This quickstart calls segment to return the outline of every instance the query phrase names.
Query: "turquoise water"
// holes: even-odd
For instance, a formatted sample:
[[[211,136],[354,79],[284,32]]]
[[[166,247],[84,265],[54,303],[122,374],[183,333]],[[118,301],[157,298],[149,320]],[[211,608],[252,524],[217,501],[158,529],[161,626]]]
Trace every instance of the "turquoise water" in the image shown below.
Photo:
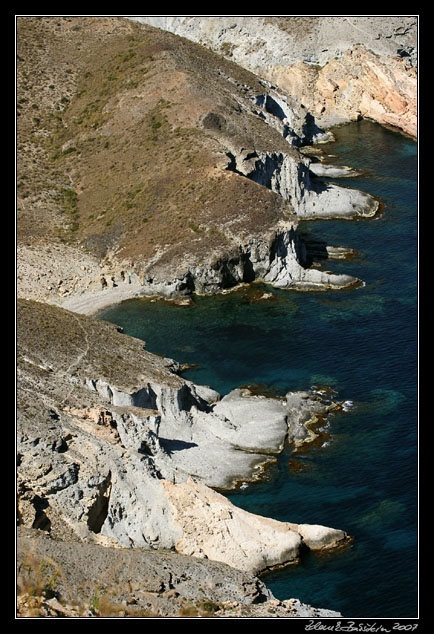
[[[366,286],[354,290],[320,293],[303,293],[273,289],[274,299],[257,301],[267,287],[257,287],[215,297],[196,297],[192,307],[176,306],[167,303],[133,300],[104,311],[99,317],[121,325],[126,333],[146,340],[148,350],[200,366],[185,373],[186,378],[211,386],[223,394],[240,385],[255,383],[277,393],[326,385],[336,390],[339,399],[353,402],[349,411],[330,417],[326,435],[300,455],[288,448],[268,473],[268,479],[229,494],[235,504],[250,511],[284,521],[319,524],[343,529],[355,538],[350,547],[324,557],[307,552],[299,565],[265,575],[264,580],[278,599],[296,597],[307,603],[340,611],[345,617],[410,618],[418,615],[418,476],[417,275],[418,271],[417,194],[417,143],[371,122],[362,121],[336,129],[337,142],[322,147],[337,156],[329,160],[364,170],[361,177],[339,180],[339,184],[362,189],[380,198],[385,208],[378,218],[355,221],[310,221],[299,226],[305,238],[358,249],[353,261],[325,263],[328,270],[348,273],[364,280]]]

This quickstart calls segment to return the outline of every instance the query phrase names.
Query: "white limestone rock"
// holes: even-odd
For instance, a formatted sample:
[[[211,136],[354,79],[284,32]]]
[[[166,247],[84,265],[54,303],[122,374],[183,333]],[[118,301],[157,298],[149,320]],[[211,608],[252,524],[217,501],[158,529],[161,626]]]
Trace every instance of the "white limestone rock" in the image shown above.
[[[335,546],[344,533],[322,528],[294,525],[255,515],[237,508],[212,488],[230,489],[239,482],[257,478],[266,464],[282,449],[287,436],[301,435],[310,413],[328,410],[315,395],[292,393],[280,399],[265,398],[244,390],[236,390],[222,398],[212,388],[197,386],[175,374],[176,362],[146,352],[141,342],[118,332],[112,325],[47,305],[19,300],[19,311],[17,475],[19,519],[22,525],[52,531],[53,536],[68,533],[83,541],[110,542],[126,548],[167,549],[216,560],[246,571],[256,572],[297,560],[301,546],[328,548]],[[47,335],[51,346],[41,345]],[[294,416],[300,408],[306,416]],[[38,329],[30,327],[37,321]]]
[[[309,164],[309,169],[315,176],[324,177],[334,178],[349,177],[353,177],[359,174],[356,169],[346,166],[340,166],[328,164],[317,162],[313,162]]]
[[[234,506],[223,496],[200,483],[191,480],[179,485],[163,484],[174,511],[174,523],[182,529],[182,537],[176,542],[176,550],[181,553],[207,558],[226,563],[240,570],[256,573],[284,563],[293,563],[297,561],[302,541],[300,535],[285,523],[252,514]]]
[[[343,531],[330,528],[319,525],[314,525],[298,524],[296,530],[310,550],[321,550],[338,546],[338,545],[347,541],[347,534]]]
[[[247,177],[277,193],[290,203],[296,215],[301,218],[354,218],[359,216],[368,217],[375,215],[379,207],[379,203],[373,196],[358,190],[341,187],[315,179],[311,180],[310,171],[319,170],[328,171],[326,166],[314,167],[322,164],[312,163],[310,159],[301,155],[297,157],[281,152],[261,152],[253,156],[245,151],[238,156],[234,157],[233,169],[243,174]],[[245,156],[250,156],[249,160],[245,160]]]
[[[219,436],[226,439],[234,445],[248,451],[259,451],[265,453],[276,453],[282,451],[287,432],[287,410],[284,402],[258,395],[253,395],[246,390],[234,390],[219,401],[213,409],[213,413],[218,417],[231,422],[227,426],[219,430]]]

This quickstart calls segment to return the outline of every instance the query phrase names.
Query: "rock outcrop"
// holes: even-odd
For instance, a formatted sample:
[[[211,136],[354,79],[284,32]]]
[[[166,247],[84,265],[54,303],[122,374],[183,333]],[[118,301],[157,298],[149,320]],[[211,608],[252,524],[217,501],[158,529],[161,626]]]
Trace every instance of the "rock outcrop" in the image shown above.
[[[180,298],[187,298],[193,294],[214,294],[246,284],[262,281],[276,287],[297,290],[320,291],[354,288],[363,284],[362,280],[348,274],[335,274],[308,266],[308,250],[298,234],[296,221],[283,223],[269,234],[258,238],[248,237],[243,242],[235,244],[231,251],[221,255],[216,254],[205,263],[200,264],[183,262],[174,270],[164,267],[149,268],[143,273],[138,274],[133,270],[128,271],[128,281],[122,277],[119,266],[111,269],[111,276],[116,280],[115,284],[101,288],[98,280],[78,292],[68,294],[62,297],[52,297],[52,303],[81,314],[93,314],[105,307],[133,297],[150,297],[157,296],[169,299]],[[357,194],[352,212],[357,204]]]
[[[298,561],[302,544],[313,550],[320,550],[332,548],[347,542],[348,538],[344,532],[326,527],[305,526],[278,521],[249,513],[229,504],[226,498],[200,483],[189,481],[174,486],[168,482],[164,485],[175,510],[174,519],[176,525],[182,528],[182,535],[176,545],[176,550],[187,554],[224,562],[238,569],[258,573],[281,565]]]
[[[197,293],[213,293],[260,279],[283,288],[321,290],[359,285],[359,279],[309,268],[297,229],[299,219],[342,217],[371,217],[379,208],[378,201],[366,194],[323,181],[315,174],[315,161],[298,150],[304,145],[330,140],[331,135],[320,128],[311,113],[291,96],[229,60],[179,36],[121,18],[75,18],[65,24],[46,18],[19,18],[19,91],[26,95],[19,100],[20,179],[18,199],[18,294],[84,312],[92,312],[105,305],[138,295],[176,297]],[[43,87],[29,86],[27,78],[36,62],[47,74],[60,56],[68,81],[68,97],[60,98],[56,115]],[[38,102],[38,123],[34,119],[29,101]],[[44,209],[50,209],[54,219],[39,221]],[[43,35],[47,51],[41,56],[38,41]],[[95,39],[96,23],[100,39]]]
[[[368,217],[375,215],[379,207],[379,203],[372,196],[358,190],[346,189],[335,185],[311,178],[311,172],[319,176],[330,176],[339,177],[348,175],[349,168],[340,168],[336,166],[322,166],[318,169],[317,164],[306,158],[297,160],[285,153],[269,152],[260,153],[250,152],[245,152],[235,156],[231,155],[230,168],[277,193],[290,203],[298,217],[302,219],[315,218],[345,218]]]
[[[276,67],[269,73],[269,78],[284,90],[297,95],[321,125],[331,125],[366,118],[401,131],[412,138],[417,139],[417,100],[418,86],[416,69],[407,65],[405,57],[395,56],[379,56],[359,43],[348,50],[340,57],[329,61],[321,67],[299,62],[290,68]]]
[[[240,66],[248,57],[251,66],[257,69],[278,65],[284,57],[288,64],[293,64],[300,60],[313,64],[323,65],[332,59],[341,57],[345,51],[361,43],[380,56],[391,56],[396,55],[407,60],[408,66],[417,67],[417,35],[418,21],[417,16],[132,16],[131,19],[179,34],[195,41],[201,40],[204,45],[211,45],[222,53],[230,55]]]
[[[259,573],[271,567],[297,562],[302,548],[333,548],[349,541],[345,531],[276,521],[240,510],[212,488],[232,488],[238,481],[256,479],[270,460],[282,450],[288,436],[303,443],[313,434],[308,425],[318,414],[340,409],[340,403],[324,401],[315,393],[290,393],[283,399],[269,399],[239,389],[223,398],[212,389],[188,382],[176,374],[177,363],[144,351],[143,343],[119,333],[112,325],[36,302],[18,301],[18,503],[21,524],[62,536],[67,531],[79,539],[136,548],[163,548],[224,563],[247,572]]]
[[[132,19],[164,29],[202,43],[273,83],[304,105],[323,127],[365,117],[395,128],[416,139],[417,133],[417,16],[275,16],[271,17],[251,16],[136,16]]]

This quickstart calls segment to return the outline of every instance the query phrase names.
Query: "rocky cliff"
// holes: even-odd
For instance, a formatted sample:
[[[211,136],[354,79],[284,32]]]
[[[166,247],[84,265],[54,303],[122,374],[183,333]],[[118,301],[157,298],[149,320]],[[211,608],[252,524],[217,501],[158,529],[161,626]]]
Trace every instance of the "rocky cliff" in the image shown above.
[[[313,432],[309,427],[318,415],[326,416],[329,411],[339,411],[341,406],[314,393],[288,393],[284,399],[271,399],[237,390],[223,398],[210,388],[191,383],[180,376],[177,362],[147,353],[142,342],[121,334],[115,326],[38,302],[18,300],[17,486],[18,518],[20,526],[40,530],[56,539],[118,548],[173,551],[184,555],[221,563],[252,576],[274,567],[297,562],[303,549],[328,550],[348,544],[350,539],[344,531],[322,526],[281,522],[249,513],[232,505],[216,488],[232,488],[238,481],[258,479],[268,462],[283,449],[286,442],[302,443],[311,439]],[[264,588],[257,597],[267,598]]]
[[[283,399],[269,399],[238,390],[222,398],[213,389],[188,382],[179,376],[176,362],[147,353],[142,342],[120,334],[114,326],[40,303],[18,301],[18,449],[19,511],[24,525],[49,527],[56,534],[55,523],[65,524],[81,539],[94,535],[110,537],[121,546],[174,549],[182,553],[224,562],[239,569],[257,573],[276,565],[297,560],[302,545],[316,549],[332,547],[348,539],[343,531],[276,522],[237,509],[222,495],[209,488],[232,488],[237,482],[256,479],[270,460],[282,450],[288,438],[302,443],[310,438],[309,422],[317,415],[340,409],[338,403],[324,402],[315,393],[290,393]]]
[[[133,16],[135,20],[162,28],[199,42],[226,56],[271,82],[305,106],[316,118],[320,125],[332,125],[365,117],[401,130],[413,138],[417,137],[417,35],[418,21],[416,16],[224,16],[220,17],[206,16]]]
[[[309,390],[271,399],[239,389],[223,397],[212,389],[182,379],[177,361],[149,354],[141,341],[125,336],[113,326],[85,316],[105,304],[144,294],[184,299],[193,293],[214,293],[259,280],[287,289],[318,290],[356,286],[362,281],[309,266],[309,253],[298,232],[298,220],[329,217],[370,218],[380,207],[372,196],[320,179],[322,171],[306,147],[332,138],[298,98],[235,63],[235,49],[231,60],[181,36],[118,17],[19,17],[17,21],[17,163],[17,284],[18,300],[17,415],[18,515],[20,527],[44,532],[57,540],[90,546],[97,561],[100,546],[114,548],[124,555],[132,549],[198,558],[215,575],[226,565],[249,577],[274,567],[298,562],[303,550],[335,549],[351,542],[343,529],[276,521],[249,513],[231,505],[221,491],[261,477],[286,444],[300,445],[315,437],[313,421],[341,408],[341,404]],[[255,594],[238,589],[241,603],[269,602],[270,594],[254,579]],[[163,591],[181,587],[177,575],[164,560]],[[285,604],[278,616],[312,614],[307,607]],[[214,591],[214,600],[225,601],[226,593]],[[59,607],[43,604],[48,616]],[[190,575],[181,579],[189,593]]]
[[[312,115],[292,98],[236,64],[184,38],[121,18],[19,18],[18,41],[18,130],[18,293],[87,312],[111,296],[112,302],[136,294],[158,294],[170,297],[193,293],[211,293],[260,279],[290,288],[328,289],[358,284],[356,279],[307,268],[304,245],[297,234],[298,218],[371,216],[377,212],[378,202],[366,194],[321,181],[310,169],[313,159],[299,151],[300,146],[330,138],[317,125]]]

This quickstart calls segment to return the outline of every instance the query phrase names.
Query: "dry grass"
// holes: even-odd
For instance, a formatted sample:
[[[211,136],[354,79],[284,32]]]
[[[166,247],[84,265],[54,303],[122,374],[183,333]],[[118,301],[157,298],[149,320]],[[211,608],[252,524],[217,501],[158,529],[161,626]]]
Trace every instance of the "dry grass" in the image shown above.
[[[37,597],[52,598],[55,594],[56,580],[60,573],[59,567],[51,558],[47,558],[40,561],[32,553],[28,553],[18,567],[17,586],[18,594],[26,594]]]
[[[81,618],[85,617],[96,618],[160,618],[169,616],[182,618],[213,617],[221,610],[222,606],[208,599],[200,599],[196,601],[189,601],[175,595],[168,597],[148,592],[140,605],[134,597],[134,593],[130,585],[120,585],[116,581],[116,570],[94,582],[85,582],[82,587],[72,587],[68,582],[59,565],[50,557],[37,557],[34,553],[29,551],[22,558],[18,565],[17,578],[17,617],[22,618],[61,617]]]
[[[79,377],[93,376],[102,378],[119,386],[124,386],[129,389],[138,388],[147,380],[158,382],[175,387],[182,385],[182,379],[167,370],[164,359],[154,355],[145,350],[143,341],[120,333],[113,324],[81,315],[76,314],[58,307],[36,301],[18,299],[17,304],[17,319],[18,363],[30,363],[25,359],[30,358],[31,366],[54,382],[56,374],[61,376],[74,374]],[[37,368],[37,364],[46,370]],[[140,368],[139,375],[136,368]]]
[[[243,99],[246,84],[256,93],[263,90],[253,75],[203,47],[168,33],[119,18],[18,18],[18,238],[25,243],[41,239],[83,246],[99,259],[116,252],[124,261],[136,264],[160,257],[158,264],[172,266],[188,256],[201,260],[214,251],[221,253],[229,248],[232,235],[260,233],[277,222],[285,213],[285,207],[276,195],[246,179],[225,171],[228,161],[224,148],[212,132],[203,128],[202,119],[210,112],[224,112],[229,138],[261,149],[276,148],[283,142],[279,134],[260,120],[241,111],[233,97],[237,90]]]
[[[115,584],[101,580],[101,583],[94,584],[93,589],[86,591],[68,588],[66,597],[61,595],[65,585],[65,577],[62,573],[60,566],[50,558],[45,557],[41,559],[29,551],[18,566],[17,581],[17,616],[24,618],[46,617],[52,616],[114,618],[118,617],[157,618],[161,616],[156,610],[130,607],[116,600],[116,596],[120,594]],[[58,589],[58,581],[62,576],[62,590]],[[83,599],[83,594],[88,596]]]

